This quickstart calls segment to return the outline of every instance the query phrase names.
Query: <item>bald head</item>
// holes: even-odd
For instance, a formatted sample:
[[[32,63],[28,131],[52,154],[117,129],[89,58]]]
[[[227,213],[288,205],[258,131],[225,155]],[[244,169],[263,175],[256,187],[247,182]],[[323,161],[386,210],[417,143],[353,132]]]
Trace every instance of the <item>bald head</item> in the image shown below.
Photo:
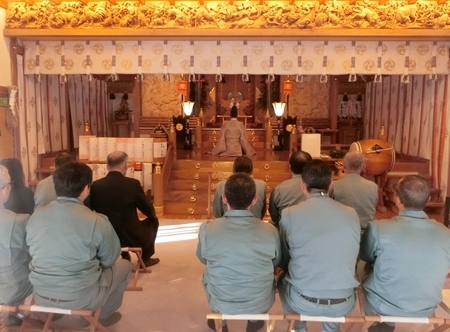
[[[356,151],[347,152],[344,158],[344,167],[345,173],[361,173],[365,166],[366,159],[364,155],[360,152]]]
[[[107,167],[109,171],[119,171],[125,174],[127,168],[128,156],[125,152],[121,151],[115,151],[110,153],[107,157]]]

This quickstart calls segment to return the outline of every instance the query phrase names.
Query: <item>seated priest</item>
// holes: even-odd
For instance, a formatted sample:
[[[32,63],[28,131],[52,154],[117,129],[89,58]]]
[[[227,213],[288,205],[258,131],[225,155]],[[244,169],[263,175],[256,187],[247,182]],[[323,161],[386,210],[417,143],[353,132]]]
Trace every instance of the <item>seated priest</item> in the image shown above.
[[[362,284],[365,297],[365,310],[368,315],[378,315],[412,317],[429,317],[433,315],[436,308],[442,300],[442,293],[447,273],[450,268],[450,230],[435,220],[429,218],[423,210],[428,202],[430,195],[430,187],[428,181],[417,175],[408,175],[401,179],[394,188],[395,194],[394,201],[399,210],[399,214],[391,219],[373,221],[369,223],[362,237],[360,256],[371,268],[366,268],[367,274]],[[392,332],[395,327],[389,323],[377,323],[370,327],[368,331],[373,332]]]
[[[251,146],[248,141],[247,132],[246,128],[243,123],[237,120],[238,110],[236,106],[232,106],[230,113],[230,121],[225,121],[221,128],[220,136],[219,140],[217,144],[213,149],[211,153],[213,155],[223,157],[231,157],[240,156],[244,153],[245,155],[250,156],[256,154],[256,151]]]
[[[147,197],[139,181],[125,176],[128,168],[128,156],[125,152],[119,151],[114,151],[107,156],[107,168],[109,172],[105,177],[95,181],[92,185],[90,192],[90,196],[85,204],[97,212],[106,215],[114,228],[118,236],[123,247],[142,247],[142,259],[147,267],[159,263],[159,258],[150,258],[155,252],[155,242],[159,225],[159,221],[156,215],[155,209]],[[147,217],[141,221],[138,216],[137,209]],[[121,254],[123,258],[130,260],[129,252],[125,252]]]
[[[254,216],[249,210],[257,200],[255,181],[246,173],[237,173],[230,176],[225,183],[224,202],[229,206],[224,216],[215,220],[202,224],[199,231],[197,251],[197,256],[202,263],[206,265],[202,280],[210,308],[214,312],[226,314],[263,314],[269,311],[275,300],[275,292],[274,271],[281,259],[280,241],[276,228]],[[248,321],[246,331],[253,332],[260,330],[264,325],[264,321]],[[215,331],[214,321],[208,319],[208,326]],[[224,319],[222,331],[227,332],[228,328]]]
[[[28,247],[25,241],[25,230],[27,222],[29,218],[29,214],[17,214],[12,211],[5,209],[4,204],[8,199],[11,189],[9,172],[7,168],[0,165],[0,305],[17,305],[23,302],[26,297],[32,293],[32,286],[28,277],[30,271],[28,266],[31,259],[28,252]],[[21,323],[20,319],[13,315],[9,315],[5,325],[17,325]],[[2,321],[0,321],[0,326],[3,326]]]
[[[106,327],[120,321],[121,315],[117,310],[121,307],[124,293],[131,276],[131,264],[123,259],[119,259],[121,251],[120,242],[107,217],[91,210],[82,203],[88,197],[92,179],[92,171],[86,164],[74,161],[57,168],[53,176],[57,199],[34,212],[26,227],[26,239],[31,257],[30,270],[30,280],[33,286],[33,295],[37,305],[66,309],[87,309],[94,310],[101,308],[99,322]]]

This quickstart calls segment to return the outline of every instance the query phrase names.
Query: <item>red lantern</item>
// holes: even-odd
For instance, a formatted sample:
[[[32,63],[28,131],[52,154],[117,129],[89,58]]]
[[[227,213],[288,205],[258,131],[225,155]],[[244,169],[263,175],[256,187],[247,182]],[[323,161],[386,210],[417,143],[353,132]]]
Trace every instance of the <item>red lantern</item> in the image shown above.
[[[286,80],[283,83],[283,93],[286,95],[290,95],[293,91],[293,81],[289,79],[289,75]]]
[[[179,94],[183,95],[187,95],[188,89],[188,82],[182,77],[177,83],[177,89]]]

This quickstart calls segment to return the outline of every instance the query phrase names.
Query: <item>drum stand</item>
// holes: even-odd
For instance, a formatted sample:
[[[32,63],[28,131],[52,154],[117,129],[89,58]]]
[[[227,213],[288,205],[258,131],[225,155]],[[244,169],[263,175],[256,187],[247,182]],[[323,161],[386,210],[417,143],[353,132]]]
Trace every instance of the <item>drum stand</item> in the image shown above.
[[[384,197],[386,196],[384,190],[385,185],[387,181],[387,171],[386,171],[381,174],[376,176],[374,176],[375,182],[377,183],[378,189],[378,202],[376,208],[378,212],[382,213],[386,212],[387,209],[384,203]]]

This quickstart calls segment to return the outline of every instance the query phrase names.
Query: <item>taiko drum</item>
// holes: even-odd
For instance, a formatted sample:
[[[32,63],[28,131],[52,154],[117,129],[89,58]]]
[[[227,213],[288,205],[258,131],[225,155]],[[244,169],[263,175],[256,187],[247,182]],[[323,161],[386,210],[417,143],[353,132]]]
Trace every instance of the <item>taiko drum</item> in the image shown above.
[[[388,142],[380,140],[374,139],[367,139],[354,142],[350,145],[349,151],[358,151],[364,154],[366,158],[366,162],[365,175],[379,175],[385,172],[391,171],[395,163],[395,151],[392,145]]]

